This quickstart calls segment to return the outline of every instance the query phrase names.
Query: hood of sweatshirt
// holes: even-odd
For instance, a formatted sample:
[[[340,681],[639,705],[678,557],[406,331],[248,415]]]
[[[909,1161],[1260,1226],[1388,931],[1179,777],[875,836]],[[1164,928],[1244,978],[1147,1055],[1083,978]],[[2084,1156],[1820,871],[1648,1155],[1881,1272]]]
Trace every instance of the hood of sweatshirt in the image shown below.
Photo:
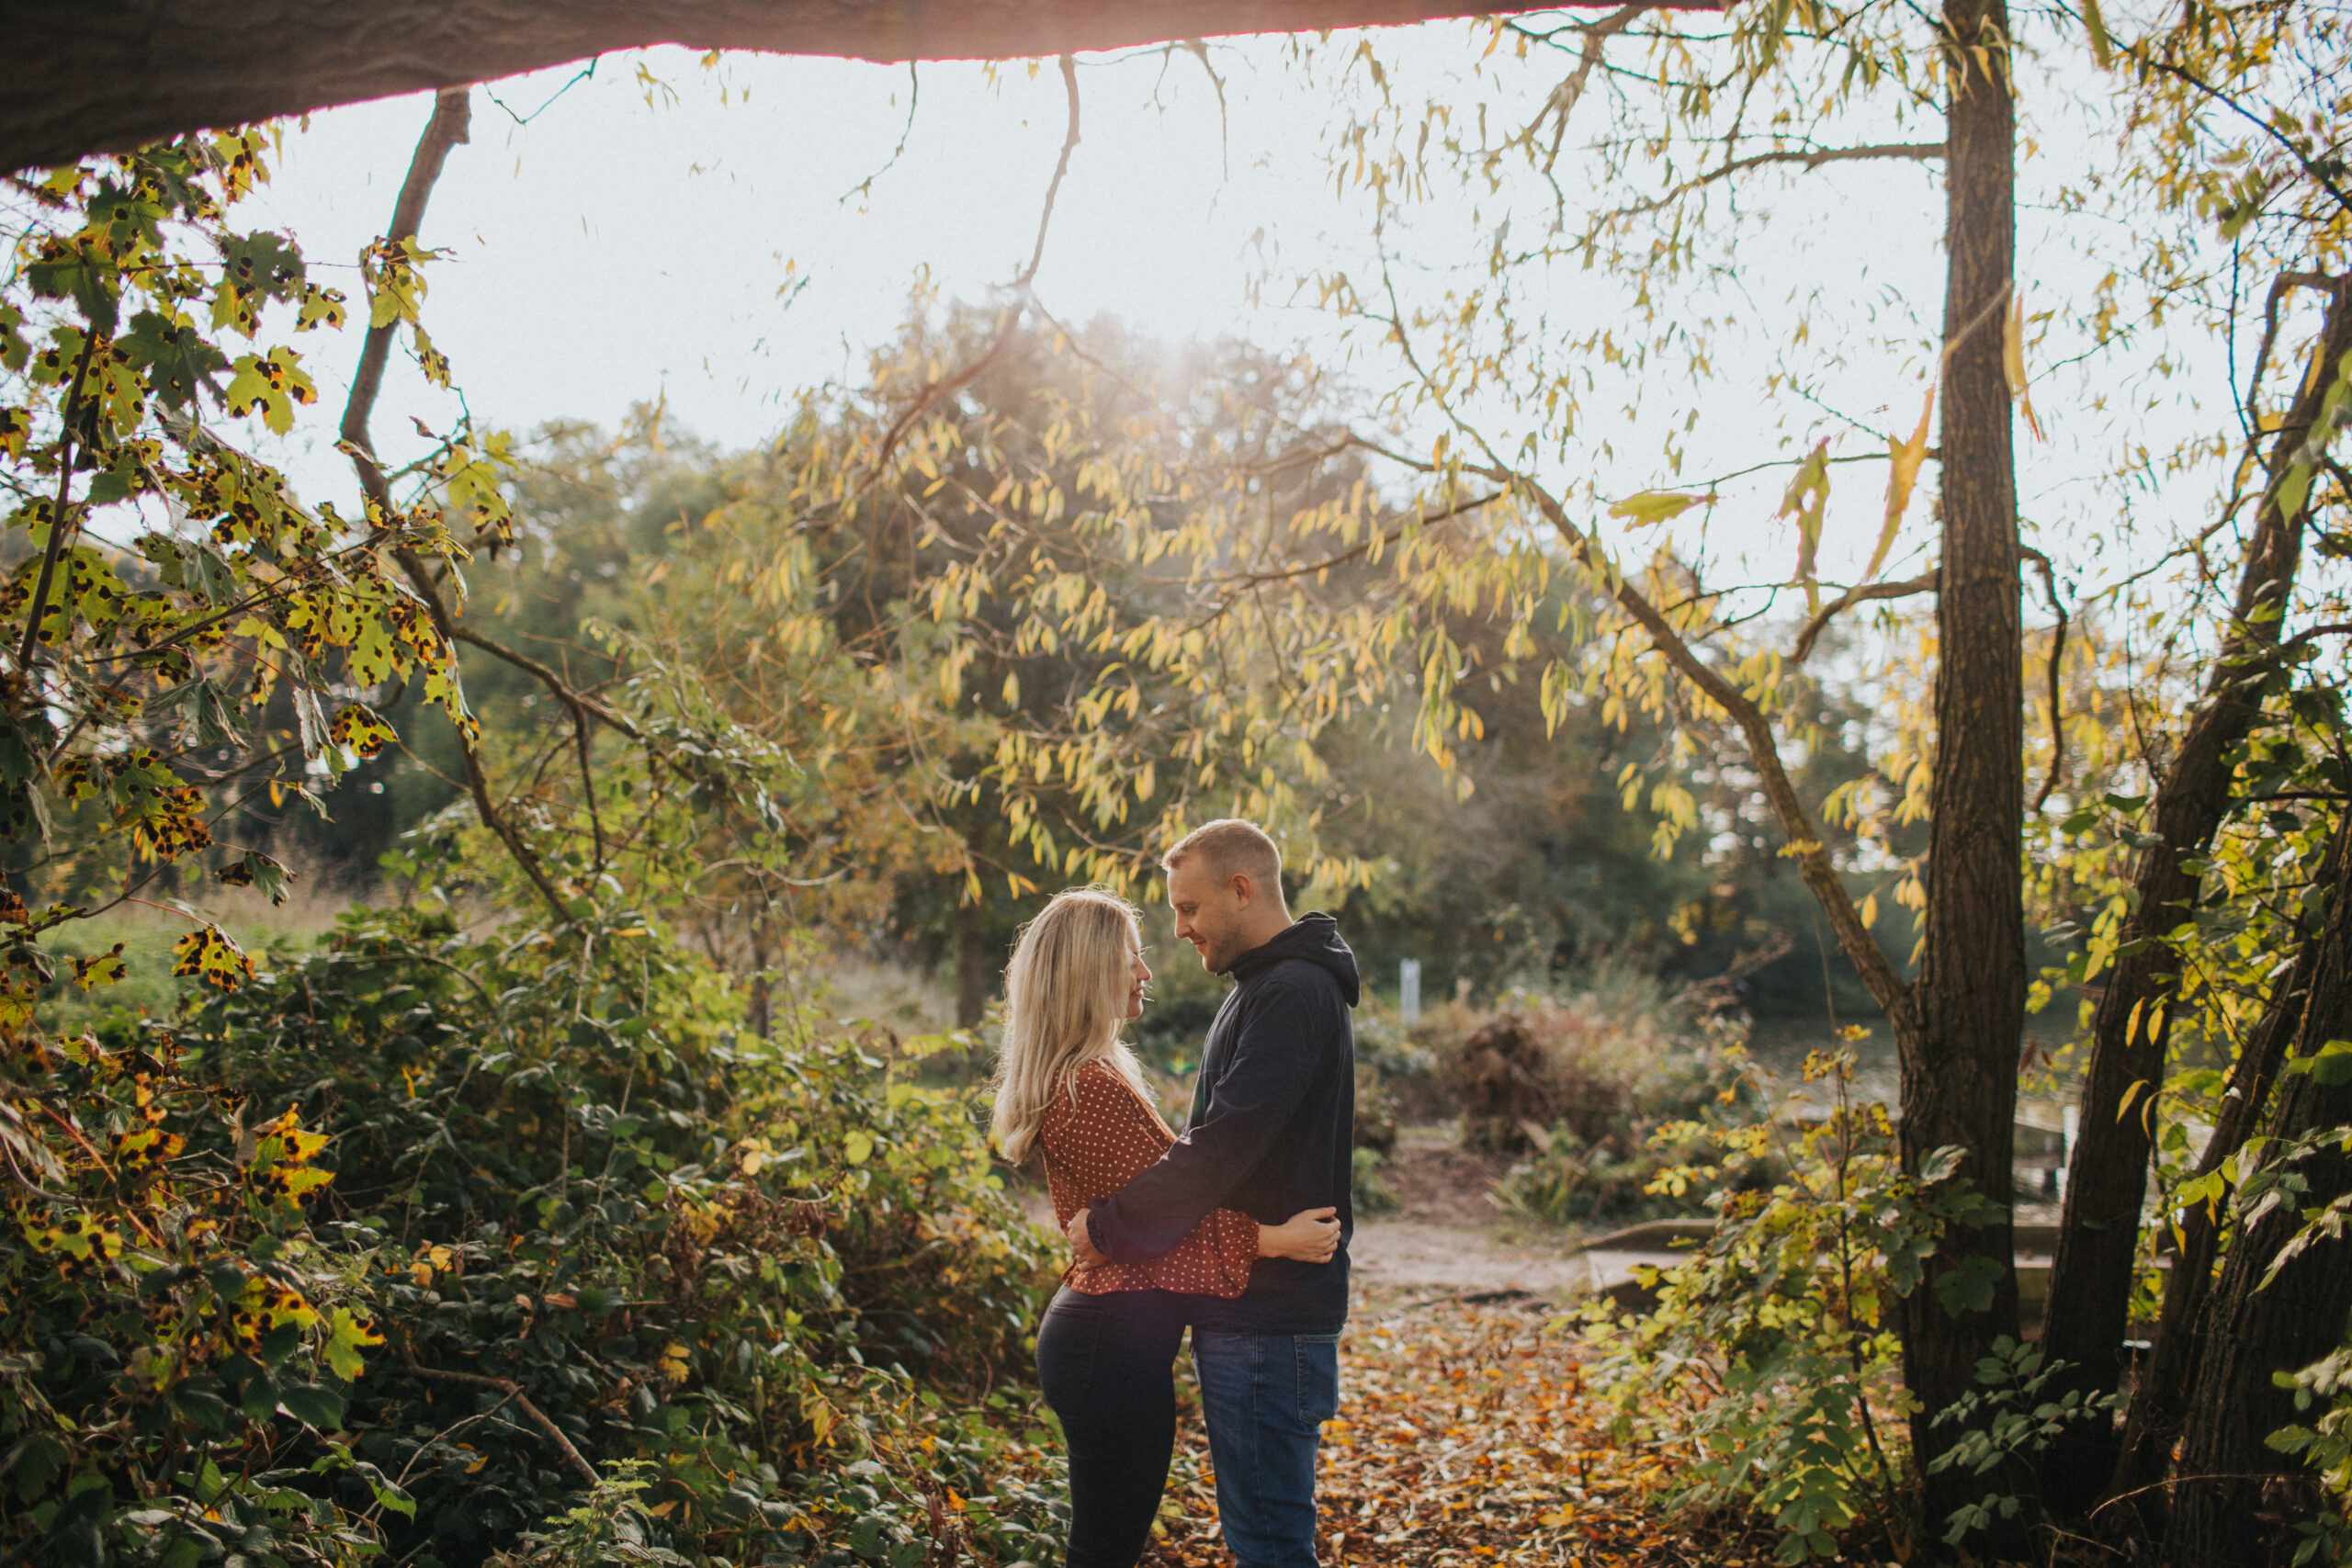
[[[1278,935],[1236,960],[1227,972],[1237,982],[1242,982],[1284,960],[1300,959],[1326,969],[1338,980],[1345,1002],[1351,1008],[1359,1004],[1360,975],[1351,951],[1340,937],[1335,918],[1324,913],[1312,911],[1301,917]]]

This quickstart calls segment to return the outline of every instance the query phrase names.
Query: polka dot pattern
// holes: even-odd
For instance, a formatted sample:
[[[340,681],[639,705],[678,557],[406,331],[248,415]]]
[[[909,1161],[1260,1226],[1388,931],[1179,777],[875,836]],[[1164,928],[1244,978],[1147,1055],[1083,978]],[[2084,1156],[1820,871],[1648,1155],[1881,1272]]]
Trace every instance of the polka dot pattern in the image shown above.
[[[1121,1073],[1106,1063],[1091,1062],[1080,1067],[1069,1090],[1056,1096],[1044,1119],[1040,1134],[1051,1201],[1062,1225],[1096,1199],[1111,1197],[1161,1156],[1177,1140],[1153,1107]],[[1232,1299],[1243,1294],[1257,1251],[1258,1223],[1248,1215],[1222,1208],[1210,1213],[1170,1251],[1144,1264],[1110,1264],[1067,1269],[1063,1282],[1082,1294],[1159,1289]]]

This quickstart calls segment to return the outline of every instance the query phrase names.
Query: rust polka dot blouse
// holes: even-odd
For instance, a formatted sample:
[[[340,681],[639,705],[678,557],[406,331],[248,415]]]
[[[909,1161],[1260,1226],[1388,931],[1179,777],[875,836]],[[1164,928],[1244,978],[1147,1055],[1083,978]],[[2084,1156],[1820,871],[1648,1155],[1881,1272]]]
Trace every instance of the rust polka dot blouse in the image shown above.
[[[1040,1131],[1050,1197],[1061,1225],[1096,1199],[1111,1197],[1173,1146],[1175,1136],[1147,1100],[1114,1066],[1096,1060],[1080,1066],[1070,1088],[1053,1097]],[[1063,1278],[1071,1290],[1089,1294],[1158,1289],[1232,1299],[1243,1293],[1257,1250],[1258,1223],[1247,1214],[1220,1208],[1211,1213],[1170,1251],[1147,1263],[1070,1267]]]

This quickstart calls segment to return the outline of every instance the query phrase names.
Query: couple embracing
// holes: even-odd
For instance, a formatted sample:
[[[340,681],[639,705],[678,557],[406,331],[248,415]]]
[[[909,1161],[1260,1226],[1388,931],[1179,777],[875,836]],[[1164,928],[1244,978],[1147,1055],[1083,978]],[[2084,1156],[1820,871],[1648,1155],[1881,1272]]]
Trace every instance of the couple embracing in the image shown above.
[[[1347,1312],[1353,1095],[1351,1009],[1360,994],[1355,962],[1329,915],[1289,916],[1281,887],[1278,846],[1253,824],[1228,818],[1196,829],[1163,857],[1178,937],[1193,944],[1206,968],[1236,981],[1209,1032],[1183,1137],[1175,1137],[1151,1106],[1120,1027],[1141,1013],[1149,972],[1136,908],[1102,888],[1064,891],[1023,932],[1010,964],[994,1134],[1013,1162],[1042,1156],[1053,1204],[1076,1256],[1036,1335],[1040,1383],[1068,1441],[1073,1512],[1069,1568],[1133,1568],[1147,1547],[1171,1459],[1175,1424],[1173,1362],[1189,1325],[1225,1537],[1241,1568],[1314,1568],[1318,1429],[1338,1405],[1337,1343]]]

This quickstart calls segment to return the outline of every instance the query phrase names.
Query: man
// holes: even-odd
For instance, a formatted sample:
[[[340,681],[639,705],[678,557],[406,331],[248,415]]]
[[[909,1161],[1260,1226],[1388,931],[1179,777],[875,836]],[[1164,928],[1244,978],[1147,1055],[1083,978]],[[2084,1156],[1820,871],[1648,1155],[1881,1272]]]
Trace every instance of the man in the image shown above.
[[[1118,1192],[1074,1216],[1067,1232],[1081,1260],[1142,1261],[1168,1251],[1214,1208],[1232,1208],[1275,1224],[1305,1209],[1329,1206],[1340,1236],[1329,1264],[1261,1258],[1240,1298],[1191,1297],[1193,1348],[1227,1544],[1243,1568],[1315,1568],[1314,1480],[1320,1426],[1337,1410],[1337,1342],[1346,1316],[1354,1079],[1351,1010],[1360,997],[1356,965],[1331,917],[1313,912],[1293,921],[1280,885],[1280,853],[1272,840],[1250,822],[1225,818],[1196,829],[1163,857],[1178,937],[1193,944],[1205,968],[1237,981],[1209,1032],[1186,1132],[1168,1154]]]

